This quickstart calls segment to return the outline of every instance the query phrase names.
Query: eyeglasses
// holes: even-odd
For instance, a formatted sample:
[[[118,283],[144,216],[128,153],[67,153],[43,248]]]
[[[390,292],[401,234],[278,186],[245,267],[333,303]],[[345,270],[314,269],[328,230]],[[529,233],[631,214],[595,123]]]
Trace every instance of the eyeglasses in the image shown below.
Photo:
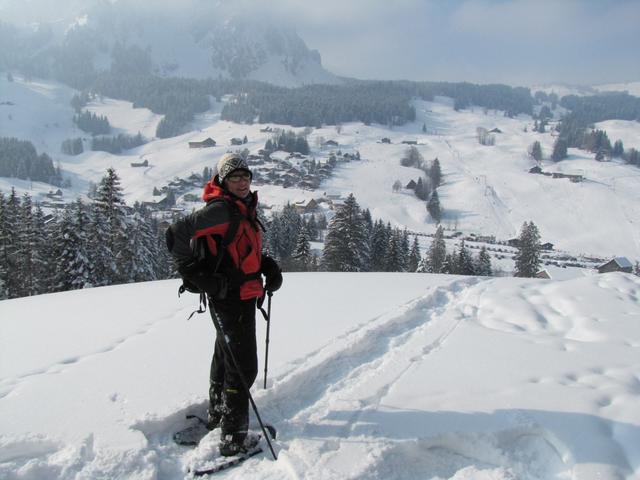
[[[247,181],[251,181],[251,174],[247,173],[242,173],[238,174],[235,174],[228,176],[225,180],[231,183],[237,183],[241,181],[242,180]]]

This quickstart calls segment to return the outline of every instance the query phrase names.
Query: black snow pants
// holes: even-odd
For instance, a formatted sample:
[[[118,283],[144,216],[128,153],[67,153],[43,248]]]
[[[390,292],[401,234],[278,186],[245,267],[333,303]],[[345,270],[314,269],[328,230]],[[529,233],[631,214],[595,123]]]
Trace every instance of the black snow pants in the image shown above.
[[[256,379],[258,371],[255,323],[256,299],[248,300],[216,300],[214,305],[210,303],[210,310],[212,317],[217,314],[217,318],[224,333],[217,329],[215,347],[210,370],[210,402],[212,407],[222,399],[222,413],[221,427],[223,435],[237,433],[241,434],[247,431],[249,422],[249,399],[247,391],[243,387],[241,378],[228,349],[230,348],[249,389]],[[228,344],[225,340],[224,334],[229,339]]]

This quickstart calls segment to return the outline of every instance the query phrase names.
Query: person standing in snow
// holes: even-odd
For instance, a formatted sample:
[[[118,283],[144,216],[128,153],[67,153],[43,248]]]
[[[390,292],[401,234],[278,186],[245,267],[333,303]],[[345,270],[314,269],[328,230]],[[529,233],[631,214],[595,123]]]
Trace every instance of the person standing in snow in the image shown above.
[[[188,290],[206,293],[214,323],[220,326],[224,334],[216,327],[217,332],[210,373],[208,420],[207,426],[211,430],[219,426],[221,430],[220,454],[227,456],[241,452],[248,431],[249,415],[249,396],[242,383],[241,374],[250,389],[258,373],[255,328],[256,301],[261,302],[267,292],[275,292],[282,284],[281,269],[272,258],[262,253],[262,228],[256,216],[257,193],[250,190],[252,174],[245,160],[239,154],[229,153],[222,157],[217,166],[217,174],[205,185],[203,195],[205,206],[173,224],[167,231],[167,245]],[[235,357],[239,371],[235,367],[231,354]],[[264,288],[261,275],[265,277]]]

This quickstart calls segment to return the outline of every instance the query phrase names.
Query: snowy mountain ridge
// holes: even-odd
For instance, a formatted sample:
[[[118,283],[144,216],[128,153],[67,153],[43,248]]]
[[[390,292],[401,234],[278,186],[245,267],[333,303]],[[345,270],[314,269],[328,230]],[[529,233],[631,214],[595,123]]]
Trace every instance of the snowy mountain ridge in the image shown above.
[[[40,55],[48,49],[63,51],[90,61],[98,71],[110,68],[114,47],[137,47],[150,55],[154,72],[161,75],[201,78],[251,79],[288,87],[314,83],[341,83],[339,79],[322,67],[320,52],[310,50],[292,27],[277,24],[263,18],[254,18],[251,13],[237,10],[232,2],[195,2],[191,7],[174,5],[162,10],[127,0],[114,2],[95,2],[71,4],[61,10],[56,20],[29,25],[27,29],[39,32],[40,44],[34,55]]]

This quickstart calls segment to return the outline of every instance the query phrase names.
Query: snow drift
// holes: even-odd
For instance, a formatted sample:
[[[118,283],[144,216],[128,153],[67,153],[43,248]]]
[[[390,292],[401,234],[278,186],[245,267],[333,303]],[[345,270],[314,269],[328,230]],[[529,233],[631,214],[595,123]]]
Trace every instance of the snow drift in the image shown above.
[[[284,288],[274,296],[268,389],[263,390],[261,376],[252,391],[263,417],[279,427],[278,462],[262,455],[227,473],[228,478],[389,479],[633,479],[640,475],[640,415],[637,406],[640,389],[640,278],[625,274],[605,274],[563,281],[412,274],[306,274],[286,274]],[[10,479],[63,478],[183,479],[188,466],[209,456],[216,446],[214,431],[193,451],[172,444],[171,433],[185,423],[184,414],[204,412],[213,329],[207,314],[184,320],[196,305],[195,296],[176,298],[177,280],[101,288],[0,302],[0,477]],[[264,328],[259,326],[259,342],[264,342]]]

